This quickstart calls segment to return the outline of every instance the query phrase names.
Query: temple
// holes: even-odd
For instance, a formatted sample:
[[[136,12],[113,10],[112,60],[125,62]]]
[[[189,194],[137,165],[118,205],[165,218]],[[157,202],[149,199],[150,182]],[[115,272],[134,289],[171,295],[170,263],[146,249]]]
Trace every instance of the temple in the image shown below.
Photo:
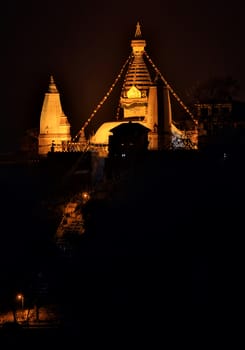
[[[139,22],[138,21],[134,37],[131,41],[131,53],[129,57],[112,86],[90,116],[74,138],[71,140],[70,131],[70,125],[61,108],[60,98],[52,76],[50,82],[49,91],[45,96],[40,122],[39,149],[39,155],[46,155],[51,149],[54,151],[82,151],[85,149],[95,150],[104,157],[108,155],[109,138],[112,133],[112,129],[121,124],[130,122],[140,124],[148,129],[148,150],[158,150],[176,148],[197,147],[197,136],[195,139],[195,129],[196,121],[188,109],[176,94],[146,53],[146,41],[143,39]],[[93,135],[86,139],[85,132],[87,126],[110,95],[114,87],[121,78],[123,81],[119,102],[119,109],[121,112],[121,116],[117,115],[114,121],[105,122],[97,129]],[[189,133],[178,129],[173,121],[171,102],[170,97],[171,93],[193,119],[194,130]]]
[[[66,148],[67,142],[71,140],[70,129],[70,124],[67,118],[62,109],[60,98],[60,96],[53,78],[51,75],[48,92],[45,95],[42,108],[40,120],[40,130],[38,140],[38,151],[39,155],[46,155],[50,151],[52,147],[61,150]]]

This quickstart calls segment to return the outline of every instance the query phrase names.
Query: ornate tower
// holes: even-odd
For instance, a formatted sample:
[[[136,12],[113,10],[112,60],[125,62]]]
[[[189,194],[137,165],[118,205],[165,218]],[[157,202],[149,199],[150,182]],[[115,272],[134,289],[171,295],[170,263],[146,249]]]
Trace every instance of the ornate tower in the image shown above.
[[[167,147],[166,146],[170,141],[172,119],[170,97],[168,87],[159,79],[153,80],[153,72],[149,72],[149,61],[146,65],[145,56],[146,41],[142,37],[139,21],[136,26],[135,38],[131,40],[132,54],[132,58],[125,76],[125,80],[120,99],[120,105],[123,110],[123,119],[126,120],[138,121],[139,122],[150,130],[148,135],[149,149],[156,150]]]
[[[146,42],[142,37],[141,30],[139,22],[137,22],[134,38],[131,42],[132,52],[109,90],[93,112],[81,130],[82,132],[108,97],[116,83],[123,74],[124,79],[119,102],[120,107],[122,111],[122,117],[120,120],[118,112],[116,121],[104,122],[100,126],[89,141],[91,146],[97,149],[107,149],[112,129],[121,124],[130,122],[134,123],[138,123],[149,129],[148,136],[148,150],[159,150],[173,148],[186,148],[186,136],[185,131],[178,129],[175,125],[172,118],[172,110],[170,97],[170,93],[175,97],[177,101],[193,119],[193,116],[162,75],[158,68],[154,64],[145,50]],[[126,72],[124,75],[124,68],[126,68]]]
[[[62,109],[60,100],[60,96],[53,78],[51,75],[48,92],[45,95],[41,113],[40,122],[40,130],[38,140],[38,153],[42,156],[46,156],[51,150],[52,145],[57,150],[62,150],[65,146],[67,142],[71,140],[70,129],[70,124]]]
[[[144,60],[144,52],[146,44],[146,41],[142,39],[141,31],[139,21],[136,26],[135,38],[131,40],[132,54],[132,58],[125,76],[125,80],[120,99],[120,105],[123,109],[123,115],[124,119],[131,120],[144,120],[147,113],[148,98],[148,94],[150,86],[152,86],[152,80],[147,66]]]

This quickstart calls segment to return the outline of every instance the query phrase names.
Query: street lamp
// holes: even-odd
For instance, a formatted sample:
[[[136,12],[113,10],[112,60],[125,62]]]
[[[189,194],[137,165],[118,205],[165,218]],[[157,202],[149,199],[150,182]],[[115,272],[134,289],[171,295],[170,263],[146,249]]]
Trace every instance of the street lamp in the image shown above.
[[[17,296],[17,300],[21,301],[22,311],[24,308],[24,295],[22,294],[18,294]]]
[[[88,192],[85,191],[83,192],[82,193],[83,204],[85,204],[90,198],[90,196]]]

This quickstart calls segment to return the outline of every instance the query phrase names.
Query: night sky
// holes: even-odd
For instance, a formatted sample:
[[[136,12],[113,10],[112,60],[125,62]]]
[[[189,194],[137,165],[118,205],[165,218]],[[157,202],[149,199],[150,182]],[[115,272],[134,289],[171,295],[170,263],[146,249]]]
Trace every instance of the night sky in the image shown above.
[[[2,13],[3,26],[1,42],[2,46],[1,61],[1,135],[0,150],[7,150],[18,144],[18,140],[28,128],[39,127],[40,113],[45,92],[47,92],[50,74],[53,74],[59,90],[64,111],[72,125],[71,134],[76,134],[108,90],[131,52],[130,42],[134,35],[137,21],[140,21],[142,33],[147,42],[146,51],[169,83],[184,101],[189,90],[197,83],[215,76],[231,76],[239,82],[241,88],[240,99],[245,100],[245,77],[244,22],[243,1],[235,0],[227,4],[219,0],[208,0],[204,2],[197,2],[193,0],[179,1],[126,1],[121,2],[111,1],[80,1],[76,0],[64,1],[53,0],[33,1],[13,1],[7,2]]]

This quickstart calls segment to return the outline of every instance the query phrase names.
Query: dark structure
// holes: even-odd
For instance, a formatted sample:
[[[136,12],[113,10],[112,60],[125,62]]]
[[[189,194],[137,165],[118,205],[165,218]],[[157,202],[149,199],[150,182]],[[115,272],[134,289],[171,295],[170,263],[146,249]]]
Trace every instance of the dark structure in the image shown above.
[[[147,151],[148,145],[148,133],[150,130],[138,123],[133,123],[130,121],[119,125],[110,130],[112,133],[109,138],[108,157],[106,160],[106,167],[105,169],[106,175],[110,177],[118,174],[122,171],[128,169],[145,155]]]
[[[129,123],[121,124],[110,131],[114,134],[109,137],[109,158],[122,158],[133,157],[138,154],[147,150],[148,144],[148,135],[149,129],[137,123],[127,122]]]

